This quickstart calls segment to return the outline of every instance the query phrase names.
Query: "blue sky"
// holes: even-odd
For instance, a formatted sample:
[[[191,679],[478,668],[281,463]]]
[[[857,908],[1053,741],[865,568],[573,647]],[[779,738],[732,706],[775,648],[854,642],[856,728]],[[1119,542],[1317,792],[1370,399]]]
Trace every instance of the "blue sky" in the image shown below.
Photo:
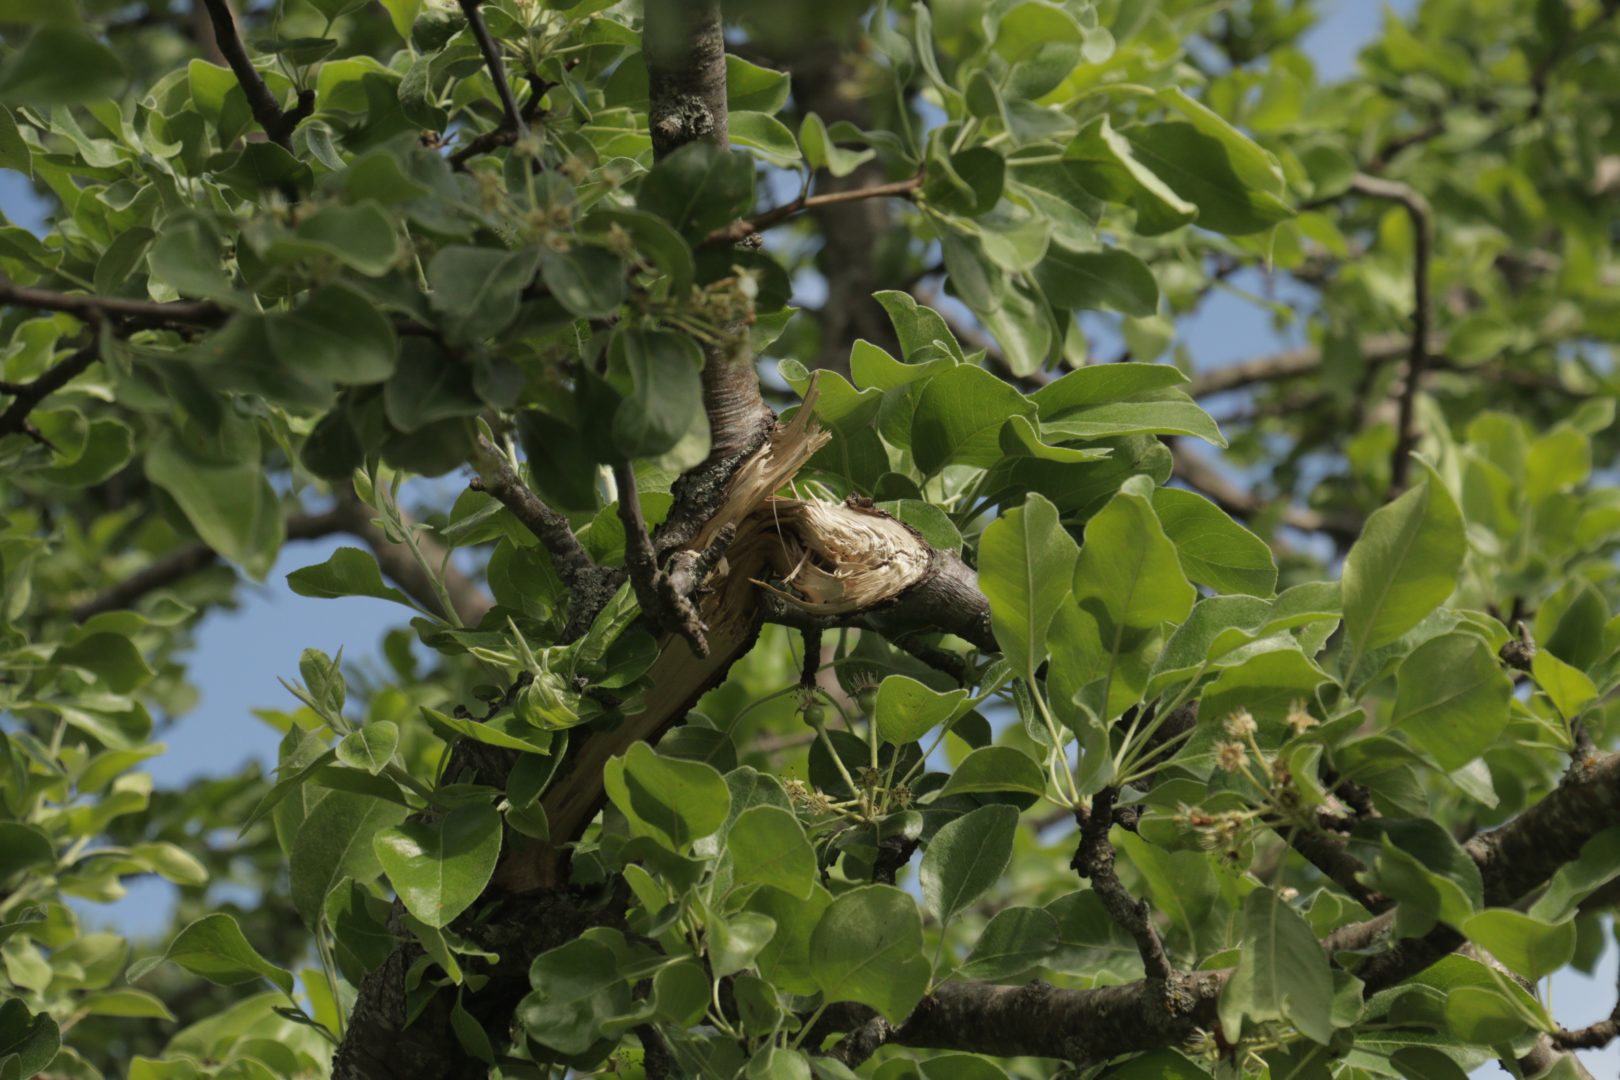
[[[308,646],[363,662],[379,658],[382,634],[403,622],[401,608],[383,601],[353,598],[338,601],[309,599],[293,595],[284,583],[289,571],[324,561],[345,540],[332,539],[288,545],[264,584],[246,587],[239,611],[211,614],[201,626],[189,670],[200,691],[200,704],[163,733],[170,750],[148,765],[159,786],[171,786],[255,761],[272,766],[279,735],[252,715],[253,708],[289,708],[294,703],[276,679],[296,676],[299,653]],[[1299,343],[1302,327],[1279,335],[1269,311],[1217,290],[1199,313],[1183,321],[1178,332],[1201,366],[1213,367]],[[1305,46],[1324,82],[1351,74],[1359,49],[1376,35],[1387,10],[1409,14],[1417,0],[1396,0],[1387,7],[1372,0],[1321,0],[1322,20],[1306,37]],[[1554,1013],[1571,1028],[1603,1018],[1613,1005],[1616,956],[1611,947],[1595,980],[1576,975],[1560,975],[1551,987]],[[86,909],[87,921],[109,920],[126,933],[157,933],[168,924],[172,887],[160,883],[138,884],[121,904]],[[12,222],[37,229],[43,225],[40,210],[20,175],[0,171],[0,209]],[[1620,1073],[1620,1047],[1582,1056],[1600,1076]]]

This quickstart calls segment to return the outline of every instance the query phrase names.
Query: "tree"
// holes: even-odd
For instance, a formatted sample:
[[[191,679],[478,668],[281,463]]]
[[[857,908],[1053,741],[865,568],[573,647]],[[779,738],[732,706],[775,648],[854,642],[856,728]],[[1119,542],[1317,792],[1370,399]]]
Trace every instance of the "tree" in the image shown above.
[[[289,0],[273,3],[0,2],[0,166],[29,179],[55,208],[47,236],[0,226],[0,451],[6,519],[0,546],[0,1078],[703,1076],[1457,1077],[1493,1058],[1515,1076],[1586,1077],[1572,1050],[1606,1045],[1617,1020],[1569,1031],[1553,1020],[1539,980],[1596,963],[1620,888],[1620,639],[1613,341],[1620,337],[1620,83],[1615,0],[1427,0],[1409,23],[1392,17],[1350,81],[1322,86],[1298,44],[1315,17],[1311,0],[1027,0],[727,5],[714,0]],[[142,769],[167,719],[191,707],[186,655],[201,622],[298,540],[343,534],[355,544],[288,578],[304,596],[385,598],[405,608],[380,677],[311,648],[288,678],[280,765],[159,792]],[[1305,327],[1305,348],[1212,369],[1176,330],[1213,293],[1264,281],[1278,324]],[[145,874],[182,886],[179,924],[158,943],[79,931],[84,909]]]

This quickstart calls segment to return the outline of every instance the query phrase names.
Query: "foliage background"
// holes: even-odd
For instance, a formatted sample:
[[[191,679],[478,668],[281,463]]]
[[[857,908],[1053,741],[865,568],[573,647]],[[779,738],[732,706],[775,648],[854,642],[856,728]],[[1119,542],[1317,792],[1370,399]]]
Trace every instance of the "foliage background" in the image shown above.
[[[319,562],[344,542],[333,539],[288,545],[262,588],[246,587],[239,610],[211,614],[198,631],[199,644],[190,656],[191,674],[201,693],[201,702],[164,735],[171,750],[148,766],[159,787],[176,785],[248,760],[270,765],[278,735],[252,717],[252,708],[282,704],[274,673],[294,671],[300,650],[312,646],[334,653],[343,646],[346,658],[362,666],[376,661],[380,636],[397,622],[396,610],[380,602],[354,598],[340,605],[294,596],[283,583],[287,571]],[[1190,343],[1201,370],[1301,342],[1303,325],[1275,326],[1269,313],[1224,292],[1215,292],[1197,312],[1179,321],[1177,339]],[[1382,10],[1370,0],[1328,0],[1328,15],[1306,40],[1322,82],[1347,72],[1359,43],[1370,38],[1387,11],[1400,15],[1415,7],[1415,0],[1400,0]],[[88,923],[107,918],[127,934],[159,933],[170,924],[172,886],[151,880],[136,885],[130,897],[116,906],[83,905]],[[1555,978],[1552,998],[1555,1014],[1566,1026],[1575,1027],[1607,1013],[1616,961],[1612,950],[1593,979],[1565,971]],[[1,173],[0,210],[13,222],[27,225],[39,212],[28,195]],[[436,500],[460,485],[451,477],[445,482],[418,481],[406,494]],[[1620,1047],[1585,1055],[1592,1069],[1612,1071],[1620,1064]],[[1260,276],[1245,271],[1232,284],[1259,291]],[[812,298],[820,286],[811,278],[802,278],[795,285]],[[319,626],[318,638],[311,638],[310,627]],[[1109,351],[1103,336],[1099,352]]]

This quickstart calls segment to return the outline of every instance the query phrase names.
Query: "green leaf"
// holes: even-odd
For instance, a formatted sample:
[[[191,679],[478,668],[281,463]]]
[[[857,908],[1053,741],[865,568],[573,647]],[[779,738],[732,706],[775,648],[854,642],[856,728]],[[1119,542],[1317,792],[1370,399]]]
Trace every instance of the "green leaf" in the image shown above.
[[[780,168],[791,167],[801,159],[799,144],[790,129],[780,121],[763,112],[739,111],[728,115],[728,133],[732,144],[752,149],[768,163]]]
[[[1096,439],[1132,435],[1187,435],[1199,438],[1218,447],[1225,447],[1227,442],[1213,419],[1194,401],[1182,391],[1166,390],[1155,395],[1153,400],[1127,401],[1078,407],[1068,410],[1058,419],[1042,422],[1042,434],[1049,441],[1072,439]]]
[[[0,168],[15,170],[31,180],[33,175],[32,150],[23,138],[10,110],[0,105]],[[149,242],[152,231],[138,228],[130,230],[138,241],[143,233]],[[98,291],[104,291],[99,279],[96,283]],[[53,6],[55,0],[45,0]],[[115,239],[113,247],[119,244]]]
[[[1059,418],[1069,411],[1087,406],[1124,401],[1143,395],[1173,388],[1188,382],[1187,376],[1173,365],[1128,362],[1090,365],[1078,369],[1036,391],[1030,398],[1037,406],[1043,420]]]
[[[919,398],[912,422],[912,449],[918,468],[930,476],[949,464],[965,464],[988,468],[1002,457],[998,433],[1010,415],[1033,416],[1036,408],[1015,389],[983,369],[964,365],[949,369],[926,383]]]
[[[346,735],[337,746],[337,757],[340,762],[376,776],[390,761],[399,743],[399,729],[395,723],[385,720],[376,720]]]
[[[1172,1049],[1160,1049],[1133,1058],[1120,1067],[1108,1073],[1108,1080],[1209,1080],[1210,1074],[1181,1054]],[[1279,1076],[1277,1080],[1285,1080]]]
[[[258,459],[257,437],[239,447],[205,446],[195,432],[184,436],[167,429],[155,439],[145,458],[146,477],[172,497],[203,541],[225,558],[241,563],[257,578],[267,573],[280,547],[285,530],[279,502]]]
[[[603,318],[615,312],[626,296],[625,264],[617,255],[601,247],[575,245],[563,253],[547,248],[542,250],[540,272],[543,282],[554,298],[571,313],[581,318]]]
[[[605,944],[590,938],[576,939],[537,957],[530,969],[530,982],[535,988],[518,1006],[517,1015],[527,1036],[562,1054],[581,1055],[599,1041],[601,1024],[610,1018],[628,1012],[631,1005],[631,987],[620,974],[618,957]]]
[[[344,385],[363,385],[386,381],[395,371],[398,344],[390,322],[359,291],[336,283],[316,289],[300,307],[289,313],[269,317],[266,322],[267,338],[278,359],[289,368]]]
[[[1599,693],[1591,678],[1583,672],[1559,659],[1547,648],[1540,648],[1532,659],[1531,673],[1537,685],[1548,697],[1565,721],[1574,721],[1586,704],[1597,698]]]
[[[1584,844],[1577,859],[1560,867],[1549,882],[1545,891],[1529,909],[1529,915],[1550,922],[1565,919],[1576,913],[1581,902],[1599,888],[1620,876],[1620,827],[1613,827],[1599,833]]]
[[[816,881],[807,900],[799,900],[774,888],[758,888],[748,900],[747,909],[769,916],[776,924],[777,930],[770,942],[755,959],[759,972],[776,987],[789,992],[807,995],[815,993],[818,988],[811,970],[811,939],[819,920],[831,902],[831,895]]]
[[[1040,97],[1058,87],[1082,60],[1085,35],[1075,18],[1062,8],[1039,0],[1029,0],[1005,11],[991,40],[993,51],[1010,67],[1010,75],[1002,85],[1007,96],[1032,99]]]
[[[500,712],[486,722],[476,721],[458,716],[447,716],[443,713],[423,706],[421,712],[431,726],[447,742],[453,742],[458,735],[489,746],[500,746],[506,750],[521,750],[527,753],[551,753],[552,735],[520,720],[510,712]]]
[[[439,316],[447,337],[452,343],[469,343],[496,336],[517,317],[520,295],[533,279],[541,257],[538,249],[533,247],[511,252],[479,247],[449,246],[439,250],[428,265],[428,276],[432,289],[430,303]]]
[[[813,976],[827,1003],[851,1001],[871,1006],[893,1023],[900,1023],[927,991],[931,967],[923,954],[922,922],[912,897],[890,885],[869,885],[848,891],[829,904],[811,936],[810,961]]]
[[[797,819],[788,811],[769,804],[751,806],[739,814],[726,834],[725,847],[733,862],[733,885],[738,886],[754,884],[771,886],[799,900],[809,898],[816,879],[817,863],[815,852]]]
[[[1250,892],[1243,903],[1243,947],[1236,969],[1220,995],[1219,1012],[1226,1039],[1237,1041],[1245,1017],[1254,1022],[1287,1021],[1315,1042],[1326,1046],[1332,1036],[1333,981],[1328,963],[1309,924],[1271,889],[1261,888]]]
[[[125,1018],[149,1018],[174,1021],[175,1017],[165,1004],[157,997],[144,991],[126,987],[101,990],[85,995],[79,1002],[79,1008],[91,1015],[98,1015]],[[0,1056],[7,1052],[0,1047]]]
[[[258,198],[271,189],[308,188],[314,181],[310,166],[274,142],[252,142],[221,162],[222,167],[213,168],[214,178],[237,194],[249,199]]]
[[[1131,142],[1112,129],[1105,114],[1089,122],[1081,128],[1064,152],[1065,159],[1073,163],[1085,187],[1104,199],[1134,206],[1137,212],[1136,230],[1143,236],[1160,235],[1185,225],[1198,216],[1200,207],[1182,197],[1136,157]]]
[[[64,25],[46,25],[37,30],[0,64],[0,101],[41,109],[57,105],[73,105],[117,96],[124,87],[125,77],[122,65],[112,50],[81,30]]]
[[[767,114],[776,114],[785,104],[791,92],[789,73],[763,67],[738,56],[728,53],[725,58],[728,111],[752,111]]]
[[[916,741],[933,728],[955,718],[968,693],[961,689],[941,693],[910,677],[896,674],[886,677],[878,687],[874,709],[874,722],[881,738],[892,745],[899,746]]]
[[[970,905],[998,882],[1010,861],[1019,815],[1014,807],[999,804],[983,806],[942,826],[928,843],[920,866],[919,877],[924,906],[942,925]]]
[[[707,139],[686,144],[655,165],[642,181],[637,197],[638,206],[666,220],[691,241],[701,240],[713,229],[729,224],[752,207],[754,196],[754,165],[746,154],[728,152]]]
[[[372,841],[375,854],[400,898],[411,914],[433,928],[444,928],[477,900],[495,870],[501,847],[501,817],[492,805],[479,802],[454,808],[427,822],[407,821],[376,833]]]
[[[604,768],[604,783],[610,800],[633,821],[668,839],[677,850],[685,850],[693,841],[716,832],[726,820],[730,805],[730,790],[719,772],[707,764],[662,756],[645,743],[636,743],[622,757],[611,759]]]
[[[232,286],[223,268],[223,250],[215,233],[198,217],[187,215],[168,218],[153,245],[149,257],[149,264],[154,280],[167,284],[186,296],[229,302],[233,297]]]
[[[1342,578],[1344,618],[1348,646],[1342,668],[1351,675],[1366,651],[1390,644],[1415,626],[1454,591],[1467,546],[1461,512],[1437,475],[1429,469],[1426,481],[1373,513],[1346,558]]]
[[[311,930],[317,927],[328,893],[345,876],[363,883],[373,881],[383,870],[373,850],[373,840],[380,830],[403,821],[407,810],[393,802],[345,791],[333,791],[317,802],[298,829],[289,856],[290,891],[294,906]]]
[[[1427,640],[1404,659],[1398,671],[1396,700],[1391,721],[1446,772],[1459,769],[1491,747],[1507,725],[1513,684],[1489,648],[1475,635],[1458,631]]]
[[[291,973],[268,962],[248,942],[235,919],[228,914],[214,913],[192,922],[177,935],[162,954],[140,960],[130,966],[127,976],[131,982],[137,981],[163,962],[171,962],[218,985],[232,986],[262,978],[267,979],[291,998],[294,983]]]
[[[46,1069],[57,1055],[61,1046],[60,1030],[56,1022],[46,1013],[32,1014],[21,999],[13,997],[0,1004],[0,1064],[10,1059],[19,1067],[12,1075],[24,1078],[33,1077]]]
[[[582,232],[604,234],[616,226],[628,232],[636,245],[638,254],[650,262],[669,277],[669,288],[672,296],[685,296],[693,281],[695,270],[692,252],[685,240],[664,220],[652,214],[632,209],[606,207],[593,210],[579,225]]]
[[[1045,777],[1040,765],[1022,751],[1008,746],[986,746],[970,752],[951,774],[940,794],[941,798],[952,795],[974,793],[1018,793],[1039,796],[1045,793]]]
[[[1443,826],[1431,820],[1389,821],[1379,824],[1381,849],[1366,883],[1398,901],[1396,931],[1403,936],[1420,936],[1428,932],[1438,920],[1457,927],[1483,905],[1483,884],[1478,866]]]
[[[615,446],[627,457],[655,457],[673,449],[697,423],[707,429],[699,371],[703,364],[702,352],[689,336],[658,330],[644,330],[626,326],[614,334],[611,345],[610,367],[626,372],[633,389],[615,409],[612,428]]]
[[[1016,672],[1030,680],[1047,655],[1046,634],[1056,613],[1068,596],[1062,584],[1070,580],[1080,551],[1061,523],[1056,508],[1042,494],[1030,493],[1023,507],[1010,510],[986,527],[978,552],[980,587],[990,604],[993,632],[1006,658]]]
[[[815,112],[807,112],[801,122],[799,141],[805,160],[812,170],[826,169],[833,177],[841,178],[849,175],[867,161],[875,157],[876,151],[870,148],[858,151],[850,150],[839,147],[833,142],[824,123]]]
[[[1451,1058],[1437,1048],[1425,1046],[1409,1046],[1395,1052],[1390,1058],[1390,1062],[1405,1080],[1467,1080],[1468,1074]]]
[[[1178,196],[1198,207],[1197,225],[1227,235],[1243,235],[1263,231],[1293,216],[1293,211],[1272,191],[1252,186],[1236,173],[1222,143],[1189,123],[1173,122],[1134,126],[1126,134],[1135,157],[1154,171]]]
[[[763,914],[746,911],[726,919],[712,919],[706,926],[711,967],[715,977],[721,978],[732,975],[754,964],[756,958],[773,937],[776,927],[774,920]]]
[[[997,912],[986,925],[960,970],[961,975],[967,978],[992,980],[1009,979],[1026,973],[1046,960],[1058,947],[1060,929],[1056,918],[1044,909],[1031,907],[1010,907]]]
[[[56,860],[55,850],[49,837],[37,828],[17,822],[0,821],[0,882],[4,882],[21,872],[37,866],[54,864]]]
[[[1095,687],[1087,696],[1090,709],[1105,720],[1116,716],[1141,697],[1151,660],[1144,649],[1161,624],[1184,622],[1198,594],[1183,573],[1178,552],[1164,531],[1153,509],[1151,480],[1133,476],[1087,525],[1073,577],[1073,594],[1080,613],[1078,638],[1066,642],[1054,659],[1054,666],[1070,669],[1064,681],[1070,685]]]
[[[1077,252],[1053,242],[1034,274],[1049,302],[1059,309],[1109,309],[1131,316],[1151,316],[1157,311],[1159,294],[1158,284],[1152,272],[1142,260],[1130,252],[1116,248],[1095,252]]]
[[[1266,598],[1274,594],[1278,571],[1272,552],[1266,543],[1231,518],[1203,496],[1178,489],[1160,488],[1153,493],[1153,506],[1166,533],[1175,545],[1184,571],[1190,580],[1223,593],[1244,593]]]
[[[1508,992],[1498,988],[1481,986],[1462,986],[1448,992],[1444,1001],[1444,1016],[1451,1035],[1464,1042],[1480,1045],[1497,1045],[1507,1043],[1537,1028],[1537,1018]]]
[[[353,206],[326,206],[302,219],[296,229],[295,238],[286,240],[278,239],[272,248],[285,244],[290,252],[300,256],[312,255],[334,259],[367,276],[378,277],[392,270],[400,255],[400,241],[392,220],[378,204],[369,200]]]
[[[1574,956],[1578,932],[1572,919],[1551,923],[1510,909],[1492,908],[1473,915],[1462,924],[1461,929],[1468,939],[1520,976],[1534,982],[1566,967]]]
[[[405,594],[387,585],[383,580],[375,557],[371,552],[352,547],[339,547],[326,562],[299,569],[287,575],[288,586],[297,595],[319,598],[362,596],[394,601],[415,610],[415,606]]]

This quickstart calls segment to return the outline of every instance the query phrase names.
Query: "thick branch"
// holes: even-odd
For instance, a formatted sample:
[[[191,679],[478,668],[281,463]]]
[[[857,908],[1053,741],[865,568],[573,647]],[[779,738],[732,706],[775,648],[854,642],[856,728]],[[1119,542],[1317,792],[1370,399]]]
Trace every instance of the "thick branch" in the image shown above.
[[[459,5],[467,19],[488,68],[504,110],[506,127],[514,133],[516,138],[521,138],[527,131],[526,124],[506,76],[499,45],[494,41],[482,16],[480,8],[483,0],[459,0]]]
[[[1486,903],[1494,906],[1509,906],[1546,882],[1557,869],[1577,858],[1582,847],[1593,835],[1620,823],[1620,754],[1610,754],[1575,766],[1549,795],[1500,828],[1474,837],[1463,847],[1480,867]],[[1464,943],[1461,934],[1442,923],[1422,938],[1400,940],[1389,951],[1371,958],[1355,972],[1366,983],[1369,994],[1394,985],[1423,970]]]
[[[803,194],[788,203],[749,219],[740,219],[729,225],[711,231],[701,243],[700,247],[723,246],[737,243],[766,230],[800,213],[828,206],[874,198],[893,197],[912,199],[921,186],[922,178],[920,174],[906,180],[820,194],[811,196]]]
[[[202,0],[210,18],[217,46],[237,79],[254,117],[270,139],[290,153],[292,149],[291,137],[298,124],[314,111],[314,90],[306,89],[299,93],[298,102],[293,110],[285,112],[248,56],[239,34],[227,0]]]
[[[1017,987],[971,982],[946,982],[925,997],[901,1025],[893,1026],[863,1009],[850,1009],[853,1033],[835,1048],[832,1055],[853,1068],[885,1044],[1013,1057],[1028,1056],[1077,1062],[1101,1062],[1122,1054],[1181,1044],[1197,1029],[1214,1027],[1216,1004],[1226,973],[1175,973],[1166,992],[1163,984],[1143,980],[1124,985],[1082,990],[1059,989],[1038,981]]]
[[[1429,287],[1429,268],[1432,239],[1432,211],[1425,197],[1408,185],[1361,173],[1354,178],[1350,190],[1368,197],[1397,202],[1405,209],[1412,223],[1414,248],[1413,271],[1414,305],[1406,371],[1398,404],[1397,439],[1391,458],[1391,495],[1404,491],[1407,484],[1411,454],[1419,435],[1415,427],[1415,402],[1429,354],[1429,333],[1432,314]]]
[[[655,158],[662,158],[690,142],[707,138],[724,148],[729,145],[724,34],[719,0],[646,0],[643,33],[643,52],[649,79],[649,123]]]

